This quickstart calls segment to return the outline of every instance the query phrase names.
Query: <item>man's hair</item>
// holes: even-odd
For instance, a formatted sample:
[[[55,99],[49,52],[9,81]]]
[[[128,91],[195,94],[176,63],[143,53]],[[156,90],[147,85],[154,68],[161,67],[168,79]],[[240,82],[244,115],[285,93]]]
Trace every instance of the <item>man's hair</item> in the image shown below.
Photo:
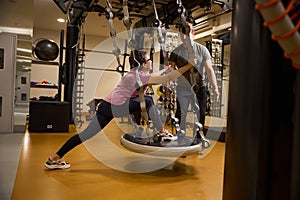
[[[145,56],[147,53],[147,51],[143,49],[138,49],[140,50],[132,50],[129,58],[130,67],[131,69],[140,66],[138,65],[143,65],[141,64],[146,63],[146,59]]]
[[[184,34],[189,34],[192,30],[192,34],[194,31],[193,24],[189,22],[186,22],[185,26],[184,24],[180,24],[179,29],[180,32]]]

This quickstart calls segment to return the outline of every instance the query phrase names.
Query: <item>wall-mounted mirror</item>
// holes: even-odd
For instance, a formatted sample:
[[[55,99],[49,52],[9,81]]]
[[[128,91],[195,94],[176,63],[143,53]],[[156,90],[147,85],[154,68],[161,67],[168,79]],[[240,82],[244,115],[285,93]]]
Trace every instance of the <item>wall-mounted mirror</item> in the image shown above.
[[[25,131],[26,121],[29,114],[29,109],[30,87],[30,82],[31,80],[30,75],[31,71],[32,51],[32,39],[31,35],[19,34],[17,36],[17,44],[16,67],[16,72],[15,93],[15,97],[14,104],[15,102],[14,117],[14,132],[21,132]]]
[[[13,107],[9,111],[11,112],[4,115],[11,115],[12,120],[13,124],[12,132],[24,132],[26,125],[26,118],[28,114],[29,106],[29,91],[28,86],[30,83],[30,74],[31,64],[32,44],[33,26],[34,6],[34,0],[23,0],[21,1],[9,0],[7,1],[1,1],[0,6],[3,12],[0,13],[0,32],[4,34],[12,34],[16,36],[16,44],[10,45],[16,48],[16,54],[13,59],[15,60],[14,65],[15,66],[14,73],[15,89],[11,92],[13,92]]]

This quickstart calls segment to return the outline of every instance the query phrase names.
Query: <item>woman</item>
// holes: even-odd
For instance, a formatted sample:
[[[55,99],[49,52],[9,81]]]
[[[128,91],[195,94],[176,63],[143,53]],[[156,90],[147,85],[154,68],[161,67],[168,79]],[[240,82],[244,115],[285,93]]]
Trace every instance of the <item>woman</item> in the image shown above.
[[[145,86],[165,83],[178,78],[183,73],[192,68],[191,63],[177,70],[174,70],[166,74],[164,73],[168,68],[155,73],[149,73],[152,68],[152,62],[147,52],[143,49],[132,52],[129,61],[132,68],[122,79],[109,95],[105,97],[98,107],[96,114],[86,129],[80,133],[73,136],[65,142],[55,155],[49,157],[47,162],[45,162],[45,166],[49,169],[63,169],[70,168],[70,164],[66,162],[62,159],[64,155],[78,145],[94,136],[102,130],[113,118],[118,117],[128,116],[128,115],[141,110],[140,103],[138,99],[138,88],[141,84]],[[167,131],[163,127],[157,110],[154,104],[152,97],[146,95],[145,98],[147,112],[153,123],[154,127],[158,130],[158,134],[163,134]]]

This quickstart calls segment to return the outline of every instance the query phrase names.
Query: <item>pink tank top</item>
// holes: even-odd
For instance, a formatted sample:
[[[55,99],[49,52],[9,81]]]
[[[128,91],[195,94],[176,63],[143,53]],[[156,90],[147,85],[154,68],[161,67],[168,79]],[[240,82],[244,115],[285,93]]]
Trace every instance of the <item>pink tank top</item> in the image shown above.
[[[121,105],[125,103],[127,99],[131,98],[138,97],[138,92],[136,89],[137,85],[136,72],[134,68],[133,70],[129,71],[121,80],[118,84],[112,91],[109,95],[104,98],[105,101],[114,105]],[[147,74],[141,71],[139,71],[139,73],[140,79],[144,86],[147,86],[149,78],[150,78],[150,74]],[[144,91],[145,91],[147,87],[145,87]]]

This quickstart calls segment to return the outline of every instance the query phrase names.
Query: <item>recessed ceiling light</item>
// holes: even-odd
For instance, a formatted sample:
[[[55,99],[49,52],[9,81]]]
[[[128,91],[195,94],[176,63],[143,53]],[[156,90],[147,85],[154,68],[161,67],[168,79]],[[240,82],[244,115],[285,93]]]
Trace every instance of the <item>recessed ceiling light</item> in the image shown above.
[[[66,21],[62,18],[58,18],[57,21],[61,23],[64,23]]]

